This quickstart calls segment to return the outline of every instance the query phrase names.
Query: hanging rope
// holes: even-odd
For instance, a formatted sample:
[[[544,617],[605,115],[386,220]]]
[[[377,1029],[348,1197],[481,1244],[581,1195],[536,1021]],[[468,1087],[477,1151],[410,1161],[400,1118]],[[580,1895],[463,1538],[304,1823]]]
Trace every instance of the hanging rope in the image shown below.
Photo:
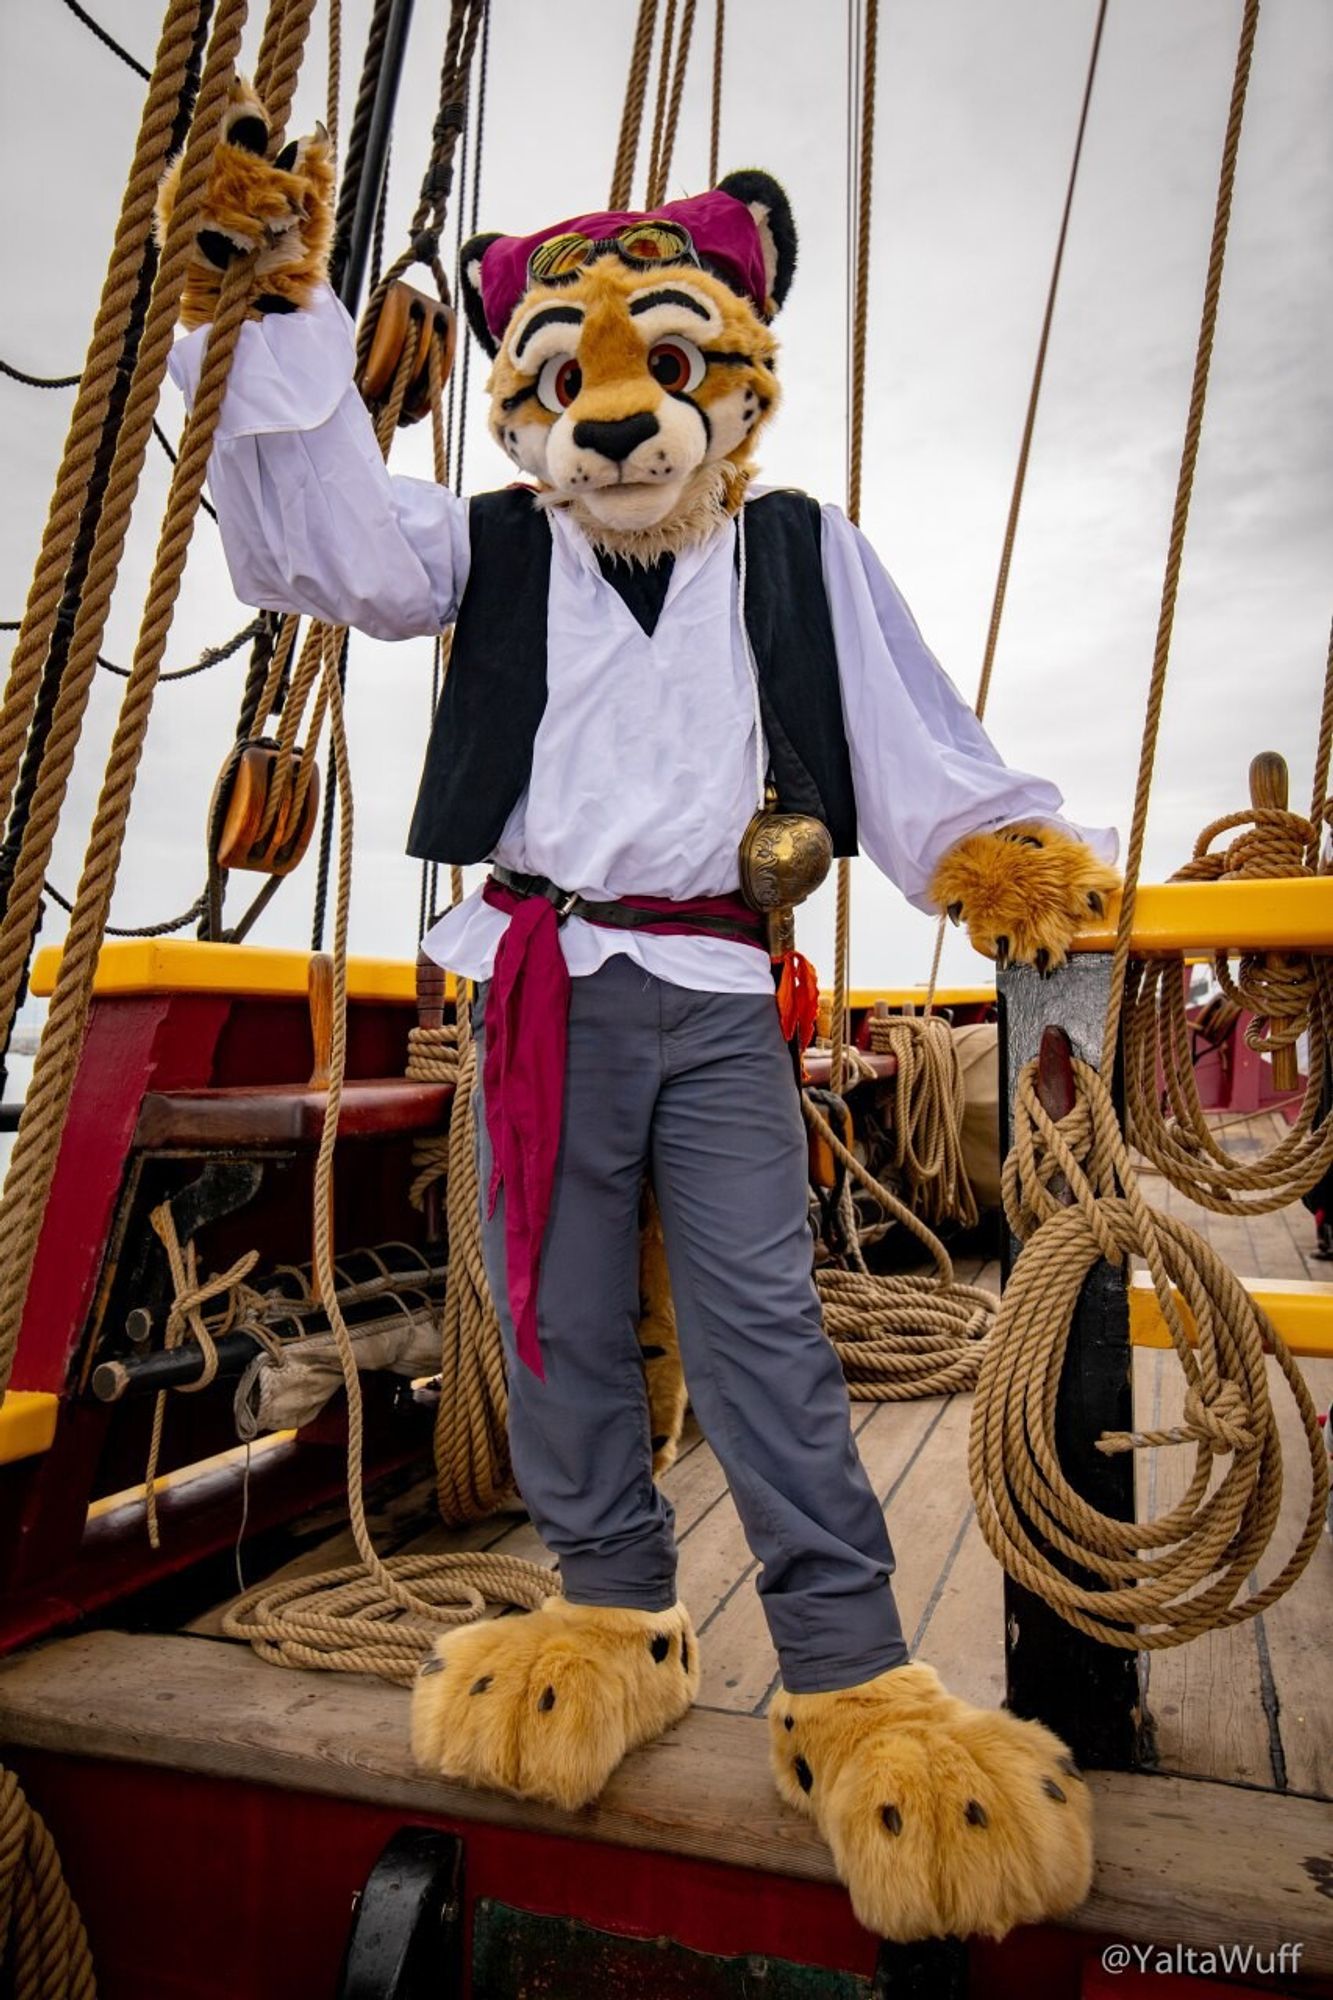
[[[669,0],[661,59],[661,72],[651,160],[646,192],[646,207],[651,210],[664,203],[674,150],[695,18],[696,0],[685,0],[675,46],[674,61],[670,61],[675,0]]]
[[[204,9],[204,0],[172,0],[164,25],[90,345],[43,534],[37,565],[0,707],[0,821],[8,822],[20,767],[93,472],[145,262],[151,255],[152,216],[158,183],[166,163]],[[53,770],[49,785],[58,809],[64,791]],[[93,641],[93,655],[102,635],[100,622]],[[202,179],[196,173],[194,193],[202,193]],[[8,1021],[0,1018],[0,1042]]]
[[[1103,36],[1108,0],[1100,0],[1071,163],[1011,493],[974,710],[978,720],[983,720],[987,706],[1022,503],[1066,245]],[[938,980],[946,922],[942,914],[937,923],[925,1005],[926,1015],[931,1014]]]
[[[1259,13],[1258,0],[1245,1],[1220,172],[1211,246],[1146,712],[1100,1073],[1075,1061],[1075,1108],[1056,1125],[1038,1101],[1033,1064],[1020,1077],[1014,1110],[1015,1147],[1005,1167],[1005,1213],[1025,1245],[1006,1288],[974,1402],[968,1467],[982,1533],[1007,1570],[1071,1624],[1108,1644],[1132,1650],[1162,1648],[1256,1616],[1295,1583],[1318,1542],[1328,1493],[1328,1462],[1308,1390],[1276,1330],[1201,1236],[1174,1218],[1152,1211],[1142,1197],[1105,1082],[1113,1070],[1127,985],[1134,909],[1186,529],[1203,420],[1240,136]],[[1122,1266],[1131,1254],[1143,1255],[1186,1385],[1183,1423],[1167,1431],[1104,1436],[1098,1447],[1108,1453],[1179,1443],[1196,1448],[1195,1470],[1184,1498],[1157,1522],[1125,1522],[1102,1514],[1073,1490],[1061,1471],[1055,1437],[1055,1408],[1074,1311],[1086,1276],[1101,1258]],[[1281,1452],[1265,1362],[1273,1355],[1301,1414],[1311,1465],[1311,1495],[1302,1530],[1287,1561],[1262,1590],[1248,1584],[1276,1529],[1282,1494]],[[1173,1285],[1191,1308],[1198,1347],[1187,1340]],[[1074,1583],[1057,1559],[1091,1572],[1102,1588]],[[1214,1457],[1231,1460],[1214,1485]]]
[[[865,0],[859,114],[859,161],[850,208],[854,236],[852,316],[849,337],[849,380],[847,514],[852,523],[859,523],[861,506],[866,358],[870,279],[878,24],[878,0]],[[830,1088],[840,1095],[844,1082],[850,938],[851,860],[841,857],[837,866]]]
[[[712,82],[709,165],[709,188],[716,187],[718,181],[720,145],[726,0],[715,0],[715,19]]]
[[[188,430],[173,478],[165,529],[70,931],[0,1204],[0,1392],[8,1383],[30,1271],[81,1041],[96,952],[106,918],[137,763],[225,380],[227,359],[245,313],[246,260],[236,260],[205,367],[210,389]],[[186,151],[176,212],[159,263],[50,731],[0,933],[0,1039],[8,1032],[31,944],[46,873],[175,324],[198,215],[244,25],[245,0],[220,0]],[[152,219],[152,209],[199,20],[200,0],[173,0],[166,22],[98,319],[0,717],[0,800],[8,807],[73,544]]]
[[[13,2000],[95,2000],[96,1984],[85,1930],[62,1870],[57,1850],[45,1822],[30,1804],[13,1772],[0,1769],[0,1983]]]
[[[76,0],[64,0],[65,6],[103,45],[145,82],[151,82],[150,72],[131,54]]]
[[[640,0],[628,74],[616,155],[608,198],[609,211],[625,211],[629,205],[647,92],[656,22],[658,0]]]

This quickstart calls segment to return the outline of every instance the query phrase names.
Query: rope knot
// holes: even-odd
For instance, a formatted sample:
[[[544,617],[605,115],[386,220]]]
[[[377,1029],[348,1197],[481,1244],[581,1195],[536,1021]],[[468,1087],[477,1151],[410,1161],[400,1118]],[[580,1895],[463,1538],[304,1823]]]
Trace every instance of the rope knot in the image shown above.
[[[1184,1402],[1184,1427],[1191,1436],[1209,1447],[1216,1456],[1252,1449],[1256,1442],[1252,1413],[1240,1388],[1233,1380],[1223,1380],[1211,1394],[1195,1388],[1186,1390]]]
[[[439,246],[439,232],[431,227],[420,231],[413,237],[411,245],[411,255],[414,260],[425,265],[433,265],[438,258]]]

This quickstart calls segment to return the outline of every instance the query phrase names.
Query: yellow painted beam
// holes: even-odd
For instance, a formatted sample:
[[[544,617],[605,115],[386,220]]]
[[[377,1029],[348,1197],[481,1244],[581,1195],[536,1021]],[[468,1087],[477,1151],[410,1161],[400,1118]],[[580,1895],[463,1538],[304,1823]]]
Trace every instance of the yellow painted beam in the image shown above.
[[[1296,1281],[1242,1280],[1246,1290],[1268,1315],[1288,1349],[1297,1357],[1309,1359],[1333,1359],[1333,1283]],[[1148,1274],[1136,1272],[1130,1288],[1130,1333],[1132,1345],[1149,1348],[1170,1348],[1170,1338]],[[1196,1333],[1190,1310],[1178,1292],[1176,1298],[1187,1335],[1193,1342]]]
[[[10,1390],[0,1406],[0,1465],[43,1454],[51,1447],[55,1434],[59,1403],[58,1396],[47,1392]]]
[[[99,954],[94,991],[99,996],[184,992],[233,994],[246,997],[305,997],[310,954],[303,951],[174,939],[110,941]],[[351,1001],[415,1002],[415,964],[410,960],[351,957],[348,962],[348,994]],[[37,953],[30,987],[37,997],[48,997],[53,991],[62,951],[55,945]]]
[[[924,1007],[929,988],[923,984],[911,986],[878,986],[849,989],[848,1006],[854,1009],[870,1008],[880,999],[891,1007]],[[937,986],[934,996],[934,1005],[941,1007],[960,1005],[989,1005],[995,1000],[995,988],[992,984],[976,986]],[[831,999],[831,993],[820,997]]]
[[[1204,948],[1229,948],[1235,950],[1316,950],[1333,953],[1333,876],[1317,878],[1217,883],[1174,883],[1142,885],[1138,891],[1132,937],[1133,948],[1141,957]],[[1119,898],[1113,899],[1105,920],[1082,930],[1072,946],[1079,951],[1109,951],[1114,947]]]

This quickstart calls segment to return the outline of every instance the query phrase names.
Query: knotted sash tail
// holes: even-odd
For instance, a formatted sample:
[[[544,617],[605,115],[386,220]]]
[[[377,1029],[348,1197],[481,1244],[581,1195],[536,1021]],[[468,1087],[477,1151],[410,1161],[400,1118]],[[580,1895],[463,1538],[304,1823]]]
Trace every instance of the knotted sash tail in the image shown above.
[[[505,1266],[507,1291],[519,1359],[544,1381],[537,1313],[541,1250],[552,1202],[562,1128],[571,981],[559,939],[560,914],[546,893],[522,894],[491,877],[484,886],[483,899],[511,917],[495,956],[487,1002],[483,1082],[486,1118],[493,1163],[486,1199],[492,1216],[502,1187],[505,1195]],[[653,935],[720,935],[767,950],[762,923],[738,896],[673,900],[630,896],[613,905],[588,905],[572,898],[573,912],[603,928],[631,928]]]

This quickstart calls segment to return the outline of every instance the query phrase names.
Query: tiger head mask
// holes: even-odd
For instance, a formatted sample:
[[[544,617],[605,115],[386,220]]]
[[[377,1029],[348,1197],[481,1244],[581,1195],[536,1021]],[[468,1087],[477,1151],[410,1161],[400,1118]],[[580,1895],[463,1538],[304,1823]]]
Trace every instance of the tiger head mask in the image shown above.
[[[489,383],[492,436],[518,467],[539,482],[544,504],[569,508],[596,545],[612,553],[649,560],[703,538],[743,497],[757,435],[777,405],[776,342],[767,324],[787,296],[797,243],[786,195],[770,176],[749,170],[729,176],[712,192],[642,214],[603,213],[575,218],[528,238],[477,235],[462,250],[460,282],[469,324],[494,363]]]

